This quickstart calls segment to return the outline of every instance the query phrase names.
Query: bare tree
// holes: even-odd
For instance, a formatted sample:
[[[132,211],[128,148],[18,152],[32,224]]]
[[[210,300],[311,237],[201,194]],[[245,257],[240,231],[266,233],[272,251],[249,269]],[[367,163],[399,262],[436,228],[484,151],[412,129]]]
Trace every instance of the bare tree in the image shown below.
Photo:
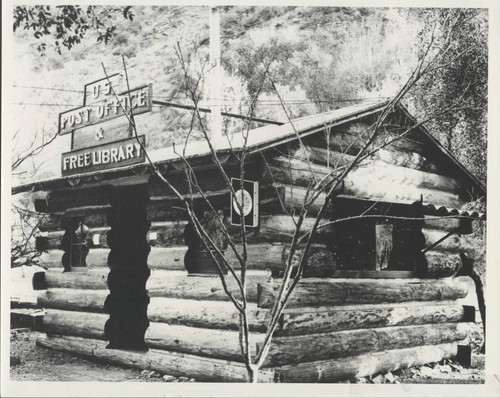
[[[13,222],[11,224],[11,267],[26,265],[38,264],[38,259],[41,253],[35,246],[33,240],[45,215],[39,213],[33,210],[29,198],[19,198],[16,203],[11,203],[11,209]],[[21,139],[20,131],[16,131],[13,138],[14,147],[11,162],[11,170],[13,175],[17,175],[25,177],[26,173],[31,173],[31,178],[40,170],[43,163],[36,163],[36,156],[38,155],[57,138],[57,134],[50,136],[43,128],[41,133],[37,130],[32,138],[27,145]],[[31,171],[21,169],[27,162],[31,162]]]
[[[185,210],[192,229],[216,266],[224,290],[238,312],[240,319],[239,337],[241,351],[250,381],[257,382],[259,371],[263,366],[270,349],[274,332],[292,294],[307,268],[307,261],[316,233],[327,226],[363,218],[376,217],[365,212],[358,215],[333,220],[326,223],[322,222],[324,213],[333,199],[338,195],[347,176],[356,168],[371,161],[378,152],[394,144],[436,116],[459,109],[462,105],[460,97],[446,109],[441,109],[426,119],[401,130],[387,138],[386,133],[393,127],[390,116],[409,92],[425,74],[443,66],[443,56],[448,50],[449,43],[446,39],[438,48],[434,42],[434,35],[430,36],[419,57],[419,61],[408,80],[390,101],[382,108],[364,136],[364,142],[355,155],[341,159],[329,159],[326,174],[317,174],[307,154],[302,138],[290,117],[288,121],[293,128],[295,138],[303,152],[311,175],[305,194],[298,204],[291,208],[281,201],[282,211],[290,217],[295,227],[284,262],[283,275],[274,305],[271,309],[264,340],[255,356],[250,347],[250,335],[247,295],[247,273],[249,266],[247,243],[248,231],[243,222],[239,228],[240,245],[230,232],[224,215],[211,202],[209,196],[201,187],[186,151],[190,133],[181,146],[173,148],[182,162],[190,194],[184,195],[165,177],[151,160],[140,140],[152,170],[176,195]],[[199,128],[220,177],[224,181],[226,190],[235,198],[236,193],[224,164],[223,157],[211,137],[205,119],[200,111],[201,86],[204,70],[194,78],[188,61],[178,45],[176,51],[184,74],[185,89],[194,107],[191,125]],[[226,135],[231,156],[236,159],[241,189],[243,187],[247,166],[250,159],[249,136],[252,125],[252,119],[261,89],[266,81],[271,84],[280,99],[283,109],[288,115],[286,107],[277,90],[273,78],[269,73],[270,59],[263,59],[264,72],[260,77],[259,88],[252,97],[248,116],[238,137],[230,134]],[[197,198],[202,201],[207,209],[204,217],[198,214],[195,204]],[[239,270],[229,260],[224,250],[227,246],[237,260]],[[128,114],[124,110],[134,131],[134,136],[138,136],[132,111]],[[222,235],[216,239],[209,231],[215,224]],[[306,227],[304,221],[309,214],[315,215],[313,224]],[[244,199],[235,202],[242,214],[245,203]],[[229,280],[236,282],[237,294],[229,288]],[[128,86],[128,75],[124,59],[124,70]],[[407,217],[392,217],[396,219],[413,220]],[[259,153],[266,163],[266,153]],[[331,126],[326,125],[325,130],[327,135]]]

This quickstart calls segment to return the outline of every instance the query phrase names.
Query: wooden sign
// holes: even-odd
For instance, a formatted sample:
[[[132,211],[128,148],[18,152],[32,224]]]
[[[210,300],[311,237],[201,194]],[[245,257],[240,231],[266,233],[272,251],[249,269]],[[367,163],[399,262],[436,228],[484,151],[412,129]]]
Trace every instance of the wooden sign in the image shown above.
[[[115,73],[107,78],[100,79],[94,82],[86,84],[84,90],[84,100],[83,105],[90,105],[108,98],[114,97],[114,93],[118,94],[126,91],[126,87],[124,81],[123,75],[119,73]]]
[[[106,90],[109,90],[109,86],[104,85],[103,90],[105,90],[101,95],[100,90],[98,96],[103,95],[105,99],[74,109],[59,114],[59,134],[64,135],[81,128],[110,120],[130,113],[131,108],[135,115],[152,111],[152,85],[150,84],[133,89],[129,92],[123,92],[117,95],[108,96]],[[85,96],[87,99],[87,90]]]
[[[145,135],[140,135],[137,140],[135,137],[106,144],[87,148],[80,149],[62,154],[62,176],[66,176],[113,168],[126,166],[145,162]]]
[[[102,145],[107,143],[132,137],[133,135],[133,130],[126,118],[118,118],[113,120],[95,125],[86,127],[72,133],[71,150],[75,150],[98,145]]]
[[[259,223],[259,183],[253,181],[243,180],[243,189],[241,188],[241,179],[231,178],[231,182],[234,192],[231,196],[231,225],[240,225],[243,221],[245,226],[252,227],[257,227]]]

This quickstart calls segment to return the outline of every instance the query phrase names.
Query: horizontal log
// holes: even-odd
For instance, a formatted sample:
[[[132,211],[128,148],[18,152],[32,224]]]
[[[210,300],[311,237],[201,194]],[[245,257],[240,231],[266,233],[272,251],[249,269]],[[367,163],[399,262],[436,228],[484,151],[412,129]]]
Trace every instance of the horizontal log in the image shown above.
[[[461,267],[462,261],[458,253],[452,253],[433,251],[429,251],[425,253],[425,264],[422,271],[422,276],[430,278],[439,278],[455,276]]]
[[[166,247],[174,245],[184,245],[184,229],[188,222],[183,220],[179,220],[177,221],[156,221],[152,222],[146,236],[148,243],[153,247]],[[99,228],[92,228],[86,234],[88,242],[91,248],[96,247],[108,247],[107,240],[107,235],[110,230],[110,227],[101,227]],[[47,237],[50,238],[53,233],[49,233]]]
[[[472,278],[471,278],[467,280],[468,295],[465,298],[458,300],[458,303],[463,305],[467,307],[468,306],[470,306],[474,308],[479,309],[478,296],[476,290],[475,282],[474,282]],[[480,314],[477,314],[478,321],[481,321]]]
[[[184,245],[184,229],[188,221],[168,221],[152,222],[150,227],[146,236],[149,244],[154,247],[166,247],[174,245]],[[107,241],[107,237],[110,227],[98,227],[86,230],[85,233],[87,244],[90,248],[95,248],[108,247]],[[61,249],[61,239],[66,231],[61,230],[47,232],[36,238],[43,241],[43,250]]]
[[[288,307],[354,304],[389,303],[413,301],[453,300],[464,297],[467,293],[466,276],[452,279],[440,280],[412,279],[392,279],[380,280],[358,279],[330,279],[308,278],[301,280],[295,288],[288,302]],[[270,308],[274,303],[278,294],[280,283],[278,281],[259,284],[258,302],[259,308]]]
[[[109,314],[104,314],[63,310],[53,309],[47,309],[43,319],[42,331],[50,335],[65,335],[92,338],[103,340],[105,340],[104,328],[106,323],[109,318]]]
[[[387,164],[382,162],[372,161],[366,161],[351,170],[345,179],[345,183],[346,187],[354,191],[358,189],[365,183],[367,174],[370,176],[370,181],[377,180],[384,184],[393,184],[438,190],[453,193],[458,193],[462,190],[459,181],[453,178],[440,175]],[[299,159],[280,156],[273,159],[270,164],[272,173],[275,180],[287,184],[295,184],[304,186],[308,185],[314,177],[318,181],[328,176],[330,179],[339,174],[339,172],[332,174],[333,170],[337,167],[335,163],[329,167],[312,163],[308,163]],[[344,163],[350,164],[350,161]],[[353,161],[354,157],[350,160]]]
[[[465,323],[446,323],[442,324],[393,327],[339,331],[333,333],[311,334],[299,336],[275,337],[265,362],[265,366],[272,366],[341,357],[369,352],[377,352],[389,349],[435,344],[461,340],[466,337],[469,325]],[[217,329],[198,328],[180,325],[170,325],[163,323],[151,322],[145,334],[146,344],[150,347],[170,351],[221,359],[226,359],[243,362],[239,341],[239,332]],[[64,335],[104,339],[104,326],[108,319],[109,315],[48,309],[44,317],[43,330],[49,335]],[[263,334],[250,334],[250,348],[253,357],[265,339]]]
[[[371,158],[364,160],[365,163],[370,162],[376,162],[414,169],[429,172],[437,172],[436,166],[423,156],[417,153],[401,149],[389,148],[387,149],[381,149],[373,154]],[[316,163],[326,165],[330,167],[339,167],[350,164],[356,157],[347,153],[333,150],[328,151],[327,149],[314,146],[306,146],[300,148],[290,154],[295,158]]]
[[[295,221],[290,215],[266,215],[261,217],[258,230],[251,230],[247,231],[246,239],[248,243],[271,242],[290,242],[295,232],[297,217]],[[188,222],[181,220],[179,221],[168,221],[152,222],[151,226],[147,234],[148,243],[153,247],[169,247],[173,245],[184,245],[184,229]],[[95,248],[108,247],[107,242],[107,234],[110,229],[109,227],[99,227],[97,228],[91,228],[86,231],[86,240],[90,248]],[[64,234],[63,230],[57,230],[44,233],[36,239],[43,240],[40,244],[44,251],[56,249],[61,249],[61,240]],[[303,221],[301,229],[302,233],[308,231],[313,227],[315,221],[315,217],[306,217]],[[331,228],[323,228],[316,231],[317,240],[325,240],[331,232]],[[240,227],[236,226],[227,226],[232,236],[238,238],[240,231]],[[328,220],[321,220],[322,224]]]
[[[333,278],[359,278],[382,279],[412,278],[418,277],[418,276],[416,271],[390,270],[385,269],[380,271],[374,270],[329,270],[326,276]]]
[[[148,317],[151,321],[158,322],[163,322],[173,325],[183,325],[196,327],[220,329],[238,330],[240,325],[239,318],[239,314],[232,303],[220,301],[194,300],[176,299],[161,297],[152,297],[148,306]],[[269,316],[269,311],[264,309],[260,309],[253,303],[247,303],[247,309],[249,328],[251,332],[265,332],[267,329],[267,323]]]
[[[461,260],[458,253],[459,249],[454,253],[449,249],[445,252],[440,252],[436,249],[425,253],[426,262],[417,270],[412,271],[390,270],[350,270],[336,269],[337,265],[333,252],[325,246],[320,244],[315,244],[310,247],[307,259],[306,267],[303,274],[304,278],[318,277],[323,278],[359,278],[382,279],[408,278],[421,277],[446,277],[455,276],[461,265]],[[281,263],[270,264],[273,278],[282,278],[284,271],[286,262],[288,259],[288,249],[283,252]],[[296,256],[300,256],[302,252],[298,251]]]
[[[49,213],[70,212],[76,215],[79,208],[84,212],[91,209],[105,208],[109,206],[109,195],[113,186],[127,185],[131,183],[148,183],[149,175],[143,176],[127,177],[122,184],[118,180],[108,180],[100,182],[98,186],[75,187],[49,192],[46,199],[42,200],[43,206],[37,204],[41,201],[35,202],[38,211]],[[164,202],[178,202],[177,196],[165,184],[154,179],[148,185],[148,191],[151,201],[160,200]],[[208,196],[212,196],[223,191],[229,191],[223,179],[214,176],[213,171],[205,174],[198,182],[201,186],[202,191]],[[173,184],[181,194],[188,195],[189,190],[185,175],[176,173],[175,175],[170,177]]]
[[[148,318],[153,322],[162,322],[172,325],[181,325],[197,327],[220,329],[239,330],[239,313],[231,302],[217,301],[176,299],[161,297],[152,297],[148,306]],[[39,307],[73,311],[93,312],[104,313],[104,301],[109,294],[109,290],[92,290],[53,288],[42,292],[38,296],[38,303]],[[255,303],[248,303],[247,308],[249,327],[252,332],[265,332],[267,328],[267,322],[270,311],[257,308]]]
[[[348,174],[344,181],[346,192],[354,196],[366,197],[372,195],[381,199],[389,197],[389,201],[399,202],[414,201],[414,192],[417,191],[424,195],[424,201],[449,206],[457,206],[465,203],[460,200],[459,195],[461,191],[461,187],[458,181],[450,177],[394,166],[376,166],[369,164],[365,167],[360,167],[353,170]],[[399,187],[402,192],[395,194],[389,192],[384,196],[382,196],[380,189],[373,189],[383,187],[387,189]],[[381,185],[375,185],[378,181]]]
[[[469,250],[466,246],[463,238],[457,234],[452,234],[431,249],[431,250],[436,251],[450,253],[457,253]],[[449,233],[447,232],[438,230],[423,228],[422,232],[425,238],[425,247],[429,247],[441,239]]]
[[[170,351],[213,358],[231,360],[239,362],[243,362],[243,357],[240,347],[238,331],[229,330],[198,328],[180,325],[170,325],[163,323],[157,323],[151,322],[149,327],[146,332],[145,337],[146,344],[150,347]],[[258,334],[250,333],[249,338],[250,342],[249,347],[251,355],[255,357],[256,343],[258,342],[263,343],[264,334]]]
[[[222,173],[219,168],[212,160],[200,159],[191,159],[190,162],[195,175],[193,182],[204,192],[211,192],[229,189]],[[190,185],[187,179],[185,170],[186,168],[182,161],[172,165],[164,175],[172,186],[183,195],[188,195],[190,192]],[[148,190],[150,197],[157,196],[172,196],[174,193],[167,184],[156,176],[152,176],[148,185]],[[219,156],[219,162],[223,163],[224,174],[229,177],[239,178],[240,174],[240,164],[228,154]],[[257,157],[252,159],[248,158],[245,163],[246,168],[245,173],[245,178],[252,180],[256,180],[260,179],[262,169],[260,166],[261,159]],[[198,191],[193,185],[193,192]]]
[[[344,152],[347,151],[355,155],[365,145],[373,131],[369,124],[358,122],[338,127],[331,131],[327,138],[331,148]],[[421,154],[425,153],[423,143],[407,137],[400,135],[405,132],[405,127],[402,126],[395,128],[391,126],[391,131],[385,130],[379,132],[373,144],[368,149],[376,148],[382,145],[386,144],[385,149],[394,151],[398,151],[402,150]]]
[[[110,363],[141,369],[154,370],[166,374],[194,378],[198,381],[247,382],[248,374],[244,365],[240,363],[192,355],[169,352],[155,349],[151,349],[144,353],[132,351],[105,348],[107,343],[99,340],[65,336],[63,337],[42,337],[37,340],[37,345],[43,347]],[[262,370],[259,374],[259,382],[274,382],[275,371],[271,370]]]
[[[276,376],[281,382],[288,383],[326,383],[349,379],[357,377],[364,377],[433,362],[438,362],[443,359],[448,359],[457,355],[457,343],[454,342],[431,346],[424,346],[400,349],[335,359],[310,362],[283,366],[276,369],[277,374]]]
[[[283,242],[288,244],[291,242],[297,227],[298,217],[284,214],[262,214],[260,218],[258,229],[252,230],[247,230],[246,239],[248,243],[268,242],[273,243]],[[326,227],[318,230],[315,235],[314,242],[323,242],[329,238],[332,232],[332,228]],[[311,230],[315,221],[315,217],[305,217],[302,222],[301,229],[301,235]],[[240,226],[231,226],[227,229],[233,237],[241,241],[240,235],[241,231]],[[329,220],[323,219],[319,223],[325,223]]]
[[[110,363],[142,369],[153,370],[163,373],[178,376],[192,377],[199,381],[210,381],[243,382],[247,381],[247,372],[245,366],[239,363],[185,354],[174,353],[155,349],[151,349],[145,353],[124,350],[106,349],[106,342],[99,340],[65,336],[63,337],[40,337],[37,341],[37,345],[43,347]],[[283,366],[278,369],[262,369],[259,373],[259,382],[268,382],[279,381],[288,383],[295,382],[332,382],[357,377],[363,377],[432,362],[436,362],[456,356],[457,352],[457,343],[448,343],[435,346],[423,346],[324,361],[319,361],[287,366]]]
[[[466,338],[470,325],[463,323],[446,323],[440,324],[386,327],[371,329],[362,329],[324,333],[309,334],[300,336],[278,337],[274,338],[265,362],[265,366],[275,366],[308,362],[318,360],[330,359],[369,353],[426,345],[434,345],[458,341]]]
[[[290,216],[286,215],[267,215],[261,217],[259,228],[258,230],[248,230],[246,237],[247,243],[278,242],[290,242],[295,232],[296,226],[294,219]],[[162,221],[160,222],[152,222],[151,226],[146,236],[149,244],[153,247],[169,247],[177,245],[184,245],[184,231],[187,221]],[[86,231],[86,239],[87,243],[90,248],[97,248],[108,247],[107,242],[107,234],[110,229],[109,227],[100,227],[96,228],[91,228]],[[36,239],[40,241],[40,250],[46,251],[56,249],[61,249],[61,240],[64,234],[62,230],[45,232]],[[315,221],[315,217],[306,217],[303,221],[301,229],[303,233],[312,229]],[[331,232],[331,228],[326,227],[318,230],[316,234],[318,240],[326,240]],[[241,231],[239,226],[227,226],[230,233],[235,240],[239,240],[239,236]],[[321,220],[321,224],[327,222],[327,220]]]
[[[108,226],[107,216],[111,206],[103,201],[99,204],[86,204],[67,202],[58,202],[48,209],[36,210],[40,212],[51,212],[45,214],[46,221],[42,225],[41,231],[61,230],[61,220],[64,218],[81,218],[85,224],[90,228]],[[184,210],[177,208],[172,208],[172,204],[179,205],[174,197],[163,198],[159,197],[152,197],[147,205],[147,219],[153,222],[158,221],[170,221],[182,219],[186,216]]]
[[[106,268],[87,268],[80,270],[68,272],[62,272],[62,269],[48,269],[45,273],[45,278],[47,289],[54,288],[81,289],[90,289],[92,290],[107,289],[107,277],[109,273],[109,268]]]
[[[461,220],[458,218],[453,218],[446,216],[447,217],[431,216],[424,216],[423,228],[430,229],[439,230],[449,232],[454,231],[461,228]]]
[[[387,304],[312,308],[287,308],[281,318],[275,335],[295,335],[373,327],[468,321],[463,306],[455,303],[430,303],[414,302],[400,306]],[[239,316],[232,303],[219,301],[174,299],[161,297],[152,297],[148,306],[148,318],[154,322],[209,328],[239,330]],[[73,311],[104,312],[104,302],[110,291],[105,290],[59,289],[55,288],[40,293],[38,297],[38,305],[44,308],[49,308]],[[269,310],[257,308],[254,304],[248,303],[248,318],[250,330],[256,332],[266,332]]]
[[[281,262],[281,257],[284,247],[282,244],[258,243],[248,243],[247,248],[248,257],[247,264],[247,269],[264,270],[280,266]],[[149,268],[154,269],[177,270],[185,270],[184,263],[184,257],[187,250],[187,246],[175,246],[166,248],[151,248],[147,261]],[[90,249],[86,259],[87,268],[107,267],[107,260],[109,253],[109,249],[101,248]],[[62,269],[62,250],[52,250],[47,253],[43,253],[40,258],[44,266],[50,269],[57,268]],[[240,265],[233,251],[229,247],[225,253],[225,257],[236,269],[240,269]],[[242,256],[242,245],[236,245],[238,251]]]
[[[304,162],[315,164],[323,165],[333,169],[349,165],[353,161],[355,157],[346,153],[319,147],[306,145],[308,146],[301,146],[294,150],[290,150],[290,157],[298,160]]]
[[[172,325],[151,321],[145,335],[145,341],[148,347],[214,358],[234,360],[243,362],[239,341],[239,331],[216,329],[200,328],[181,325]],[[51,309],[47,309],[43,324],[43,330],[49,335],[65,335],[100,339],[105,340],[104,326],[109,318],[108,314],[101,314]],[[254,356],[257,342],[262,343],[264,334],[250,334],[250,347]]]
[[[163,248],[151,248],[151,251],[148,257],[148,266],[153,269],[157,268],[175,270],[184,270],[184,256],[187,250],[187,246],[175,246],[177,247]],[[90,249],[86,259],[87,268],[96,268],[107,267],[107,261],[110,250],[107,248],[93,248],[95,249]],[[62,269],[62,256],[64,252],[61,250],[52,250],[39,256],[44,266],[50,269]]]
[[[229,300],[224,290],[219,276],[212,275],[208,276],[197,276],[187,275],[186,272],[176,271],[152,270],[151,274],[146,286],[151,297],[163,297],[189,299],[204,300],[218,300],[227,301]],[[256,302],[257,298],[257,284],[269,281],[270,272],[257,270],[247,271],[247,300],[250,302]],[[236,283],[231,275],[227,275],[227,280],[228,288],[237,297],[241,296]]]
[[[262,215],[260,219],[259,230],[259,234],[263,234],[272,237],[283,235],[290,241],[296,230],[296,223],[299,221],[297,216],[293,217],[288,215]],[[301,231],[304,232],[309,231],[313,226],[316,219],[315,217],[304,217],[301,227]],[[318,229],[318,234],[325,233]],[[320,220],[320,224],[327,221],[325,220]]]
[[[82,218],[85,224],[90,228],[108,226],[108,214],[111,207],[108,203],[102,205],[74,207],[69,207],[61,211],[49,215],[49,217],[77,217]],[[153,200],[147,203],[146,209],[147,213],[147,219],[153,222],[179,220],[185,216],[183,209],[172,208],[168,201]]]
[[[274,183],[273,186],[277,191],[277,195],[279,195],[280,202],[284,205],[286,209],[290,211],[302,209],[304,207],[307,190],[302,187],[296,187],[278,183]],[[313,202],[308,205],[308,214],[315,215],[318,213],[326,199],[326,192],[321,192]],[[328,204],[323,215],[327,216],[332,213],[332,208],[331,204]]]
[[[400,150],[388,148],[380,149],[371,156],[372,157],[385,163],[408,168],[434,173],[438,173],[438,167],[429,159],[425,155],[401,149]]]
[[[303,307],[286,309],[280,322],[279,335],[298,335],[310,333],[320,333],[347,330],[378,327],[429,324],[452,322],[468,321],[463,305],[452,302],[433,302],[427,303],[415,302],[400,304],[371,304],[352,306],[324,307]]]
[[[269,270],[276,264],[280,264],[281,256],[285,246],[284,244],[258,243],[249,243],[247,246],[247,269],[262,270]],[[233,265],[236,269],[240,269],[240,265],[233,251],[229,247],[224,254],[228,262]],[[241,257],[243,254],[243,249],[242,245],[237,245],[237,249]]]
[[[104,312],[104,303],[109,293],[109,289],[95,290],[76,289],[58,288],[52,288],[38,293],[37,300],[39,307],[74,311],[99,312]]]
[[[153,269],[146,285],[149,295],[153,297],[167,297],[174,298],[229,301],[218,275],[202,276],[189,275],[184,271],[158,270]],[[109,273],[109,268],[91,268],[87,269],[63,273],[61,270],[50,269],[45,272],[46,287],[51,288],[82,289],[107,289],[107,277]],[[257,297],[257,285],[268,280],[271,272],[256,270],[247,271],[247,301],[256,303]],[[232,276],[227,275],[227,284],[230,291],[234,293],[236,297],[241,297],[237,284]]]
[[[329,249],[326,244],[318,243],[313,243],[309,248],[306,261],[306,266],[304,270],[303,277],[307,278],[312,277],[326,277],[331,275],[334,271],[336,264],[332,250]],[[271,264],[272,276],[275,278],[283,278],[285,267],[288,261],[290,251],[288,247],[286,247],[281,256],[281,263]],[[292,265],[294,268],[298,267],[299,262],[303,254],[303,249],[299,248],[295,253],[292,261]],[[294,271],[292,275],[296,275]]]
[[[63,269],[62,258],[64,251],[59,249],[51,249],[50,251],[42,253],[40,257],[41,265],[48,269]],[[109,253],[109,249],[91,249],[86,258],[86,268],[105,267],[107,266],[107,257]]]
[[[181,220],[176,221],[154,221],[149,228],[147,236],[149,244],[153,246],[166,245],[184,244],[184,229],[187,225],[187,221]],[[107,247],[107,234],[111,228],[108,226],[103,226],[99,227],[94,227],[85,230],[86,237],[91,248],[92,247]],[[47,239],[49,249],[61,249],[61,240],[64,234],[65,230],[56,230],[54,231],[48,231],[40,236]]]

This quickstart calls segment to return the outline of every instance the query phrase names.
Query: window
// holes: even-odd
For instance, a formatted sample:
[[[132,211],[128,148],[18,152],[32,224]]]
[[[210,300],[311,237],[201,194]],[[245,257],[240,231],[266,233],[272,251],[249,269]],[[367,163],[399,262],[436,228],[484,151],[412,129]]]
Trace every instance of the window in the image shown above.
[[[417,269],[417,265],[422,258],[421,252],[425,243],[425,239],[422,233],[422,222],[411,218],[418,217],[413,206],[406,206],[390,204],[375,204],[367,202],[343,200],[336,203],[336,213],[333,219],[339,219],[362,214],[370,215],[370,218],[359,218],[340,222],[334,226],[333,232],[329,246],[334,254],[334,276],[343,277],[353,276],[364,277],[413,277]],[[395,219],[388,216],[406,217],[409,219]]]

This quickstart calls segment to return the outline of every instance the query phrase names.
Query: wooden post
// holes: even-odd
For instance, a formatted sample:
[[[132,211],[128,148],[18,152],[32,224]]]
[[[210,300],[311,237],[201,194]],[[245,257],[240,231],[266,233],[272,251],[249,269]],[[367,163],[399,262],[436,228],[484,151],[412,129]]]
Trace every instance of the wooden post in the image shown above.
[[[470,368],[472,364],[472,351],[471,346],[467,345],[458,345],[456,359],[463,367]]]
[[[150,274],[147,264],[147,258],[151,248],[147,242],[147,234],[150,224],[146,217],[146,206],[149,199],[145,185],[125,188],[116,188],[110,192],[110,202],[109,223],[111,227],[107,238],[110,249],[108,264],[110,270],[107,281],[110,292],[105,302],[104,310],[111,315],[105,326],[105,336],[109,343],[108,348],[147,350],[144,338],[145,332],[149,325],[147,314],[147,308],[149,301],[149,297],[146,291],[146,282]]]
[[[211,128],[212,140],[219,140],[223,137],[222,132],[222,120],[220,103],[222,104],[221,98],[222,92],[222,76],[220,64],[220,15],[218,7],[211,7],[210,14],[210,61],[211,65],[210,76],[210,86],[211,98],[210,102],[211,118]]]
[[[485,352],[486,326],[486,309],[484,291],[484,287],[479,273],[475,270],[474,265],[474,261],[470,258],[464,253],[460,253],[460,257],[462,262],[462,268],[458,274],[470,276],[473,281],[475,286],[479,309],[481,317],[483,328],[483,344],[481,348],[480,352],[484,354]]]

